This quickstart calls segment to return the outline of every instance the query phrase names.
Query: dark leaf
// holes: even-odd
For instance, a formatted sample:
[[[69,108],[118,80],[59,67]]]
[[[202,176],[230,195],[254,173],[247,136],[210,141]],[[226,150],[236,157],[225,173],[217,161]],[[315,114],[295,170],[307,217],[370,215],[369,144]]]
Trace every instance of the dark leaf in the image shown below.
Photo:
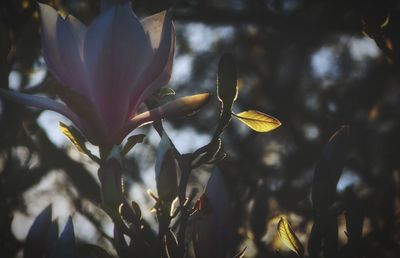
[[[177,257],[177,256],[179,252],[178,248],[178,244],[177,239],[174,233],[173,233],[170,228],[166,233],[166,238],[167,252],[169,257],[172,258]]]
[[[157,188],[159,198],[167,203],[171,203],[177,194],[177,165],[170,145],[170,141],[167,135],[164,133],[162,136],[160,143],[157,150],[155,167]]]
[[[325,235],[323,243],[323,249],[324,257],[329,258],[334,258],[338,257],[338,229],[337,218],[334,216],[328,216],[324,221],[324,233]]]
[[[55,247],[57,243],[59,233],[59,229],[57,221],[53,221],[51,225],[47,235],[46,248],[46,257],[50,257],[51,255],[51,251],[54,250]]]
[[[348,126],[343,126],[333,135],[325,147],[315,169],[312,187],[312,200],[314,209],[320,210],[329,208],[335,200],[336,196],[336,189],[337,183],[341,175],[345,162],[346,153],[348,146],[348,140],[349,130]]]
[[[85,243],[78,246],[78,250],[80,257],[89,258],[111,258],[114,256],[112,256],[106,251],[100,247],[95,245]]]
[[[52,252],[51,258],[78,258],[76,245],[75,241],[75,237],[72,219],[70,216],[58,240],[54,250]]]
[[[52,208],[50,204],[37,216],[29,230],[26,240],[25,244],[24,253],[24,258],[32,258],[43,257],[45,253],[46,242],[49,230],[51,228],[52,220]]]
[[[315,221],[310,234],[308,241],[308,251],[310,258],[317,258],[321,252],[322,250],[322,238],[320,226],[317,221]]]
[[[346,222],[346,227],[349,245],[356,245],[360,242],[362,234],[363,224],[363,214],[361,205],[359,200],[356,199],[356,197],[351,189],[347,189],[346,194],[346,210],[345,214]]]
[[[101,184],[102,196],[103,203],[108,210],[108,212],[114,213],[121,204],[123,199],[122,194],[122,180],[121,176],[122,172],[122,167],[119,160],[117,158],[111,157],[99,168],[98,173]]]
[[[244,247],[240,252],[233,257],[234,258],[243,258],[246,252],[247,248],[248,247]]]
[[[218,82],[217,87],[218,97],[220,101],[221,101],[223,105],[223,109],[229,110],[230,111],[235,100],[236,100],[238,93],[237,78],[237,74],[235,62],[233,55],[229,53],[225,53],[220,59],[218,67]]]
[[[158,95],[158,97],[161,98],[163,98],[167,96],[172,96],[176,94],[174,90],[171,88],[167,87],[163,87],[159,90]]]
[[[126,155],[137,143],[140,143],[144,141],[145,135],[143,134],[138,134],[140,135],[135,135],[131,136],[128,138],[126,143],[123,147],[120,152],[120,154],[122,157]]]

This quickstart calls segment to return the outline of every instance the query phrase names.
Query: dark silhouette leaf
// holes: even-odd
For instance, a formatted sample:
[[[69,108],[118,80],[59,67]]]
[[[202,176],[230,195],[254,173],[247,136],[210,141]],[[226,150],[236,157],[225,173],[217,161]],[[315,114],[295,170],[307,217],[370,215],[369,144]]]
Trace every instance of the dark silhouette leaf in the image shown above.
[[[52,223],[52,208],[50,204],[37,216],[29,230],[26,240],[24,250],[24,258],[34,258],[43,257],[45,253],[47,236]]]
[[[308,251],[310,258],[314,258],[318,257],[322,250],[322,236],[320,226],[318,222],[317,221],[313,224],[308,241]]]
[[[166,234],[166,243],[168,256],[172,258],[177,256],[179,250],[178,249],[178,244],[177,239],[174,233],[169,229]]]
[[[78,258],[76,245],[75,241],[75,237],[72,219],[70,216],[58,240],[54,250],[52,252],[51,258]]]
[[[135,135],[131,136],[128,138],[126,143],[123,147],[120,152],[120,154],[122,157],[126,155],[137,143],[140,143],[144,141],[145,135],[143,134],[138,134],[140,135]]]
[[[223,103],[223,109],[231,109],[233,104],[236,99],[238,94],[237,79],[237,74],[235,62],[234,57],[229,53],[225,53],[220,59],[218,69],[218,81],[217,88],[218,96],[219,100]]]
[[[346,152],[348,147],[348,140],[349,130],[348,126],[343,126],[332,136],[323,150],[322,155],[317,164],[315,169],[312,187],[312,200],[314,209],[320,210],[321,209],[326,209],[332,205],[336,197],[336,187],[345,163]]]
[[[171,203],[177,194],[178,183],[177,180],[177,165],[170,144],[170,140],[166,134],[164,133],[162,137],[157,150],[155,167],[157,188],[159,198],[167,203]]]
[[[84,243],[86,244],[81,244],[78,246],[78,250],[80,257],[91,258],[110,258],[114,257],[112,256],[106,251],[100,247],[95,245]]]

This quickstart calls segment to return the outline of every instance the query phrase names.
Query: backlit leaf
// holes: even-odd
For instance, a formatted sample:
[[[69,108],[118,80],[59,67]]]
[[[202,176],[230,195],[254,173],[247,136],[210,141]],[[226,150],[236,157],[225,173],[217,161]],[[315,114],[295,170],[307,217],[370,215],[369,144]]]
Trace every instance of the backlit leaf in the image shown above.
[[[281,125],[281,122],[277,119],[273,117],[256,110],[248,110],[250,111],[245,111],[238,114],[233,114],[237,119],[252,129],[258,132],[268,132],[275,129]]]
[[[126,144],[123,147],[120,152],[121,157],[122,156],[125,156],[137,143],[141,143],[145,137],[145,135],[144,134],[140,134],[138,135],[134,135],[129,137]]]
[[[77,149],[80,152],[87,155],[93,160],[97,162],[100,160],[88,150],[85,145],[85,139],[81,134],[76,128],[72,126],[68,126],[60,121],[59,126],[61,131],[73,144]]]
[[[65,125],[64,123],[60,122],[59,125],[61,131],[74,145],[77,149],[80,152],[85,154],[86,147],[85,146],[83,137],[82,137],[74,127]]]
[[[246,252],[247,248],[248,247],[244,247],[240,252],[233,257],[234,258],[243,258]]]
[[[285,219],[281,218],[279,222],[277,227],[279,236],[284,244],[290,249],[295,252],[296,252],[298,256],[303,257],[304,253],[304,248],[292,229],[289,222]]]

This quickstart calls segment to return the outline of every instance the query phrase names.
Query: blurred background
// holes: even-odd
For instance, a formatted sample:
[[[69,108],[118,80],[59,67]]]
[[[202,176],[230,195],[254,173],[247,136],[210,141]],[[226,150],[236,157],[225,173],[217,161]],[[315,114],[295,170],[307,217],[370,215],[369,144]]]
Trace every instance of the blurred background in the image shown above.
[[[345,198],[345,192],[352,188],[364,219],[363,237],[366,257],[400,257],[400,201],[399,196],[400,166],[399,152],[400,140],[400,75],[399,71],[400,27],[400,4],[396,1],[371,1],[351,0],[327,1],[305,0],[133,0],[133,8],[140,18],[171,7],[177,34],[177,44],[172,78],[168,86],[174,89],[178,97],[206,91],[216,93],[216,76],[219,57],[225,52],[232,52],[237,61],[239,84],[239,96],[233,111],[256,109],[278,118],[284,124],[276,130],[266,134],[257,133],[233,120],[222,136],[224,150],[228,156],[219,165],[234,207],[235,243],[237,250],[247,245],[246,257],[296,257],[279,240],[276,233],[276,224],[281,216],[288,218],[301,242],[306,246],[312,223],[310,192],[315,164],[331,135],[342,125],[350,125],[350,145],[344,170],[337,186],[339,198]],[[0,257],[20,257],[24,239],[36,215],[49,204],[53,204],[53,216],[62,228],[70,214],[72,215],[78,240],[99,245],[115,253],[108,240],[112,233],[112,222],[99,207],[100,195],[96,164],[76,150],[58,129],[59,121],[69,123],[67,119],[53,112],[36,110],[1,100],[0,113]],[[56,97],[52,86],[58,82],[47,70],[41,54],[39,16],[36,2],[27,0],[2,0],[0,4],[0,88]],[[147,134],[145,141],[130,152],[125,164],[128,172],[124,175],[127,197],[141,204],[144,217],[156,231],[155,216],[149,210],[154,204],[146,189],[155,189],[154,160],[155,149],[160,139],[152,127],[148,126],[133,131]],[[181,153],[190,152],[209,142],[219,117],[219,103],[214,94],[213,100],[195,116],[183,120],[165,121],[165,128]],[[100,2],[93,0],[55,0],[39,2],[48,3],[62,11],[72,14],[88,25],[99,14]],[[205,166],[194,171],[189,189],[202,193],[212,167]],[[344,214],[338,216],[340,245],[346,244]]]

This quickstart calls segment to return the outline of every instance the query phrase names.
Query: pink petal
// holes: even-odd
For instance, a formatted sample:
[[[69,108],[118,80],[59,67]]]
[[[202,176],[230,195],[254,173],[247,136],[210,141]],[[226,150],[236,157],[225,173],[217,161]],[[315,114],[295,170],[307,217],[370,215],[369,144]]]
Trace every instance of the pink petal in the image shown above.
[[[128,4],[122,5],[117,5],[110,8],[99,17],[89,28],[85,40],[84,52],[85,64],[90,76],[92,91],[95,97],[94,103],[104,119],[110,131],[112,132],[121,127],[128,117],[129,95],[138,76],[147,64],[149,51],[150,53],[149,44],[140,22],[133,13]]]
[[[84,132],[86,132],[86,129],[80,118],[67,107],[61,103],[51,99],[45,97],[30,95],[13,91],[3,90],[5,89],[0,89],[0,95],[5,98],[16,102],[17,103],[34,107],[41,109],[51,110],[63,115],[72,121],[78,128]]]

